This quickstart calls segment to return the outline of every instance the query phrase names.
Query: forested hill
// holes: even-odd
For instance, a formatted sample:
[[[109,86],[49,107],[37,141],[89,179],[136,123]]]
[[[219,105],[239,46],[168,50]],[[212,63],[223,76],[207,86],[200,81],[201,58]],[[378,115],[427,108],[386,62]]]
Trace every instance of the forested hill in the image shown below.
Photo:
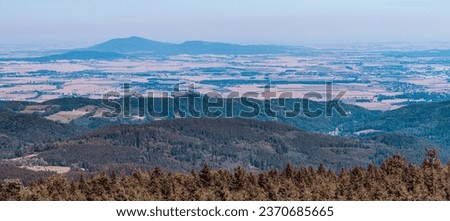
[[[40,154],[43,159],[55,165],[76,165],[90,169],[95,169],[110,164],[139,164],[149,166],[156,166],[179,171],[188,171],[194,168],[200,168],[206,161],[214,168],[233,168],[239,165],[249,169],[258,170],[266,170],[272,168],[282,168],[289,162],[298,165],[316,165],[324,164],[328,167],[337,168],[368,164],[383,160],[384,156],[378,153],[394,153],[393,149],[383,145],[351,139],[303,131],[294,127],[275,122],[268,122],[236,118],[231,119],[190,118],[157,121],[149,124],[137,125],[125,125],[106,127],[68,141],[51,144],[50,150]]]

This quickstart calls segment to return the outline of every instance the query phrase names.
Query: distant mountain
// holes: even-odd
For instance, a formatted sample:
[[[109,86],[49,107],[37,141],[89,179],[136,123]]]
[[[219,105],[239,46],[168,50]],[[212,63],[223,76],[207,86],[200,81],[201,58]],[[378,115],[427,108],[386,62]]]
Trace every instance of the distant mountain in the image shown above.
[[[196,55],[201,54],[276,54],[299,53],[304,53],[312,50],[304,47],[268,45],[243,45],[223,43],[196,41],[190,41],[179,44],[172,44],[155,41],[133,36],[134,37],[113,39],[97,45],[88,48],[85,50],[131,54],[140,53],[158,55],[167,55],[190,54]]]
[[[177,45],[172,44],[155,41],[150,40],[138,37],[133,36],[128,38],[121,38],[109,40],[105,42],[98,44],[86,49],[88,50],[104,52],[127,53],[137,53],[144,52],[148,53],[155,52],[159,52],[167,50],[173,50],[171,49]]]
[[[175,44],[160,42],[134,36],[127,38],[119,38],[110,40],[87,48],[76,49],[60,54],[51,54],[47,56],[24,58],[0,58],[0,61],[19,61],[42,62],[48,62],[60,60],[113,60],[127,58],[137,58],[142,55],[162,56],[186,54],[195,55],[206,54],[229,55],[276,54],[295,54],[297,55],[310,53],[314,50],[304,47],[273,45],[244,45],[223,43],[199,41],[190,41],[179,44]]]

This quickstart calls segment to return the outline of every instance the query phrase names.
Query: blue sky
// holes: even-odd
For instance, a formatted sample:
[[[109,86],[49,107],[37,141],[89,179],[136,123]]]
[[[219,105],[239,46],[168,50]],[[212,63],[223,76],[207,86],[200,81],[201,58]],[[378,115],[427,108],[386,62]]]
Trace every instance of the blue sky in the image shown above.
[[[181,42],[187,40],[202,40],[238,43],[302,44],[321,43],[370,43],[393,42],[450,42],[450,1],[444,0],[281,0],[164,0],[157,1],[147,0],[78,0],[74,1],[64,0],[0,0],[0,45],[25,44],[49,45],[66,43],[83,46],[113,38],[134,35],[167,42]]]

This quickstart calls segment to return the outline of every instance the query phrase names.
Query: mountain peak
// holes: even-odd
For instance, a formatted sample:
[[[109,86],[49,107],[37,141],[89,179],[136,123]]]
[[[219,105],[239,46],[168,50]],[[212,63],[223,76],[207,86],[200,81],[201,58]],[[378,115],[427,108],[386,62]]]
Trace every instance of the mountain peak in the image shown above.
[[[120,38],[112,39],[108,41],[98,44],[88,48],[88,50],[105,52],[124,53],[130,53],[149,52],[153,52],[156,50],[170,46],[171,44],[150,40],[141,37],[135,36],[131,36],[126,38]]]
[[[156,41],[155,41],[144,38],[137,36],[129,36],[131,37],[123,38],[119,38],[108,40],[111,41],[133,41],[150,42],[158,42]]]
[[[137,36],[132,36],[128,37],[128,39],[144,39],[144,38]]]

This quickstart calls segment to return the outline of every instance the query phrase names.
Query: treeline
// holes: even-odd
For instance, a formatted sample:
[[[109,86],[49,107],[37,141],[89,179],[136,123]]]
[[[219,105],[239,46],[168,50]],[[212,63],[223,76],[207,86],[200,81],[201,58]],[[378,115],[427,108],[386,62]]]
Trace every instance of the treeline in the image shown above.
[[[118,175],[113,172],[105,172],[89,177],[82,175],[75,181],[62,176],[54,176],[47,179],[42,179],[27,186],[15,181],[5,181],[0,184],[0,200],[149,200],[450,200],[450,165],[444,165],[439,161],[436,150],[427,150],[425,159],[419,167],[410,164],[400,155],[395,155],[387,159],[378,167],[370,165],[366,168],[358,167],[336,173],[321,166],[316,169],[311,167],[303,168],[295,168],[289,163],[282,172],[273,170],[268,172],[254,173],[246,171],[239,166],[233,172],[225,170],[210,170],[206,164],[202,170],[189,173],[177,173],[165,172],[158,168],[151,171],[137,171],[129,175]]]

